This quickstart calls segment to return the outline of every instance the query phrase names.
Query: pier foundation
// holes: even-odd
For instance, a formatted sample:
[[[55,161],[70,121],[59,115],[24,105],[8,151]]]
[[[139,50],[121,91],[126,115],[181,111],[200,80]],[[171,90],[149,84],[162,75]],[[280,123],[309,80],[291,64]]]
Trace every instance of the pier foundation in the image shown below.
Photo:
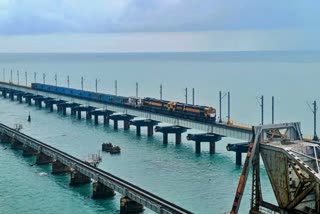
[[[204,142],[209,142],[209,153],[211,154],[215,154],[215,143],[221,140],[222,136],[216,134],[210,133],[207,133],[203,134],[188,134],[187,136],[187,140],[190,140],[195,141],[195,153],[200,154],[201,152],[201,143]]]
[[[104,185],[99,182],[98,183],[97,181],[93,183],[93,191],[92,198],[95,199],[101,199],[113,197],[115,194],[114,190]]]
[[[71,175],[70,186],[77,186],[90,183],[91,182],[90,178],[83,174],[75,170],[71,172],[70,177]]]
[[[144,211],[143,205],[140,204],[134,201],[127,197],[122,197],[120,200],[120,214],[131,214],[140,213]]]
[[[44,165],[52,163],[52,158],[40,152],[37,156],[36,160],[36,164],[39,165]]]
[[[60,174],[67,173],[71,171],[71,168],[65,165],[59,161],[55,160],[57,161],[52,162],[52,174]]]
[[[168,143],[168,134],[174,134],[176,135],[175,140],[176,138],[176,144],[180,144],[182,141],[181,142],[181,137],[182,133],[186,132],[188,128],[180,126],[163,126],[165,127],[156,126],[155,129],[156,132],[160,132],[163,133],[163,143],[166,144]]]

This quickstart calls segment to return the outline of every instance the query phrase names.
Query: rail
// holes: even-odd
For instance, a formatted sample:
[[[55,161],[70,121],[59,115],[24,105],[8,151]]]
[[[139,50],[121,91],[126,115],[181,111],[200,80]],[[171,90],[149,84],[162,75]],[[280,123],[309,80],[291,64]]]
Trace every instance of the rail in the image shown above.
[[[103,180],[107,180],[120,188],[124,191],[119,191],[117,192],[130,194],[136,196],[142,200],[138,202],[144,202],[143,205],[152,210],[158,213],[167,214],[191,214],[191,212],[172,203],[143,189],[120,178],[93,166],[89,165],[83,161],[53,147],[20,132],[5,125],[0,123],[0,127],[1,133],[4,133],[13,138],[31,146],[36,149],[52,157],[53,155],[56,159],[59,156],[67,160],[72,167],[85,169],[90,172],[89,177],[93,179]]]

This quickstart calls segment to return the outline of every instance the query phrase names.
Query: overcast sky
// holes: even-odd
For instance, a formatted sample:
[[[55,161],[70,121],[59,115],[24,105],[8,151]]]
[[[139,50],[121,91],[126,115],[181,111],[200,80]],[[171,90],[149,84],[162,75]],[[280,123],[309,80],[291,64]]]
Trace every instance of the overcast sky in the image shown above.
[[[156,51],[172,51],[224,50],[315,49],[319,49],[320,45],[316,41],[319,35],[318,31],[320,20],[320,0],[270,0],[266,1],[246,0],[112,0],[0,0],[0,45],[4,47],[1,52],[22,51],[98,51]],[[71,42],[70,48],[64,41],[72,41],[73,36],[78,42],[89,41],[84,49]],[[161,42],[161,46],[151,39],[156,35]],[[20,48],[13,44],[19,40]],[[65,43],[64,47],[55,47],[61,43]],[[108,43],[111,36],[113,44]],[[115,42],[119,44],[110,49]],[[92,42],[93,37],[99,41]],[[229,45],[226,39],[232,40]],[[145,46],[142,42],[147,38]],[[186,44],[186,40],[192,44]],[[175,40],[174,45],[171,40]],[[126,46],[120,44],[124,42]],[[138,41],[139,46],[135,45]]]

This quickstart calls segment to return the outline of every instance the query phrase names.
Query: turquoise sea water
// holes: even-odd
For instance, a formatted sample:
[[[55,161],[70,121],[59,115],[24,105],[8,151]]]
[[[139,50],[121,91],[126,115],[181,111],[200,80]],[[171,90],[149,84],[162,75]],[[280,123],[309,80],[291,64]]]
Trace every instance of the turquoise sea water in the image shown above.
[[[315,52],[302,53],[280,52],[264,52],[244,53],[240,53],[142,54],[0,54],[0,68],[5,68],[5,79],[9,81],[11,68],[13,71],[13,81],[18,82],[16,70],[20,71],[19,83],[25,85],[25,71],[28,71],[28,83],[34,80],[33,72],[37,72],[37,81],[42,83],[42,74],[46,73],[46,83],[54,84],[54,76],[57,72],[58,85],[67,85],[67,75],[70,75],[70,87],[80,88],[81,75],[85,77],[84,88],[90,90],[95,90],[95,79],[98,78],[98,90],[107,93],[114,93],[114,81],[118,79],[118,94],[126,96],[135,96],[135,83],[139,82],[139,95],[143,97],[159,97],[159,85],[163,83],[164,89],[163,99],[184,101],[184,87],[196,89],[196,103],[218,107],[218,91],[231,91],[231,119],[237,122],[255,124],[260,124],[260,115],[257,97],[264,94],[266,106],[265,123],[271,122],[271,96],[274,95],[276,100],[276,122],[301,121],[304,134],[312,134],[312,115],[306,103],[315,100],[319,100],[320,54]],[[134,126],[128,132],[121,129],[114,131],[112,126],[94,125],[90,122],[55,113],[0,98],[0,122],[12,127],[17,123],[22,123],[23,132],[55,147],[83,159],[90,153],[95,153],[101,148],[101,143],[109,140],[123,148],[120,156],[103,155],[103,161],[99,167],[196,213],[225,213],[230,211],[239,176],[242,168],[235,166],[235,154],[226,151],[225,146],[229,143],[242,142],[231,138],[225,138],[217,144],[216,155],[208,155],[208,145],[203,144],[201,156],[194,154],[194,144],[186,141],[184,133],[182,145],[175,146],[173,135],[169,139],[170,143],[165,147],[162,143],[162,135],[156,134],[149,139],[145,134],[136,138]],[[6,149],[7,145],[0,145],[0,190],[0,213],[117,213],[119,208],[119,194],[114,199],[94,201],[90,199],[91,189],[90,185],[77,188],[69,187],[69,176],[51,176],[50,167],[29,166],[34,164],[34,159],[21,157],[21,153]],[[262,172],[264,198],[274,203],[273,194],[264,170]],[[248,185],[241,208],[241,213],[248,213],[250,189]],[[226,99],[224,99],[223,119],[226,117]],[[27,116],[30,112],[33,122],[27,123]]]

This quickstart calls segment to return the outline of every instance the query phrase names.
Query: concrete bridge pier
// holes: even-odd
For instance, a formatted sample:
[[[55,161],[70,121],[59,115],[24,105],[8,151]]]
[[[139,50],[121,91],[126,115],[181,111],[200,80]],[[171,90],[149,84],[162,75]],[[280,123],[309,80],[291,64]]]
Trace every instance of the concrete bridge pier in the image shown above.
[[[210,154],[215,154],[215,143],[221,140],[222,136],[221,135],[217,135],[212,133],[206,133],[204,134],[188,134],[187,136],[187,140],[191,141],[189,140],[195,141],[195,153],[200,154],[201,152],[201,143],[204,142],[209,142],[209,150]]]
[[[114,190],[108,187],[97,181],[96,181],[94,182],[93,183],[93,191],[92,198],[95,199],[101,199],[113,197],[115,194]]]
[[[147,135],[149,136],[153,136],[153,128],[156,124],[157,126],[159,122],[154,120],[147,119],[145,120],[133,120],[129,123],[132,125],[136,126],[136,130],[137,136],[141,136],[141,127],[147,127]]]
[[[71,108],[71,115],[76,115],[76,110],[73,108]]]
[[[134,201],[129,198],[125,196],[122,196],[120,200],[120,214],[132,214],[139,213],[143,212],[144,208],[143,205],[140,204],[135,201]]]
[[[22,150],[23,150],[22,156],[23,155],[25,157],[29,157],[37,155],[39,152],[31,147],[27,146],[24,146]]]
[[[14,96],[13,92],[9,92],[9,97],[11,101],[14,101]]]
[[[104,116],[103,121],[104,119],[104,124],[106,125],[110,123],[110,121],[109,116]]]
[[[91,181],[91,179],[85,175],[75,170],[72,170],[70,176],[71,176],[70,185],[71,186],[77,186],[90,183]]]
[[[98,115],[94,115],[94,121],[95,125],[98,125]]]
[[[130,128],[130,119],[131,121],[134,117],[134,116],[126,114],[118,114],[114,115],[110,115],[109,118],[110,119],[114,121],[114,128],[115,130],[118,129],[118,121],[124,121],[124,130],[129,130]]]
[[[118,120],[114,120],[116,119],[112,120],[114,121],[114,130],[117,130],[118,128]]]
[[[67,173],[71,171],[71,168],[67,166],[60,162],[61,161],[55,160],[57,161],[53,161],[52,164],[52,174],[62,174]]]
[[[29,106],[31,106],[32,102],[31,97],[28,97],[27,100]]]
[[[226,147],[227,151],[234,151],[236,154],[236,165],[242,165],[242,153],[247,153],[249,148],[249,142],[244,142],[246,143],[229,144]]]
[[[81,117],[81,111],[78,111],[78,116],[77,117],[80,121]]]
[[[5,98],[7,98],[7,91],[5,90],[2,91],[2,96]]]
[[[63,115],[66,115],[66,109],[68,108],[64,107],[60,107],[62,108],[62,111]]]
[[[91,120],[92,119],[92,115],[90,110],[86,111],[86,118],[87,120]]]
[[[48,156],[43,153],[40,152],[40,154],[39,152],[36,158],[36,164],[39,165],[44,165],[52,163],[52,158]]]
[[[155,129],[156,132],[160,132],[163,133],[163,143],[166,144],[168,143],[168,134],[176,134],[176,144],[180,144],[181,142],[181,137],[182,133],[186,132],[188,128],[180,126],[166,126],[160,127],[162,126],[156,126]]]
[[[17,98],[20,104],[21,102],[22,104],[22,95],[20,93],[18,96],[17,94]]]

